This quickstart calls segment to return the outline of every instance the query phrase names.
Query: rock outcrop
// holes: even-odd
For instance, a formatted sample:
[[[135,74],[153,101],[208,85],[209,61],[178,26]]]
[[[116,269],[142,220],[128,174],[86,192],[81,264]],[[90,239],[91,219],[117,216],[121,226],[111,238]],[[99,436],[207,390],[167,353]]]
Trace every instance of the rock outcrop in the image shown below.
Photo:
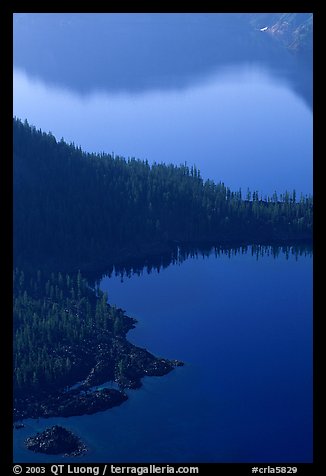
[[[58,454],[65,454],[71,456],[79,456],[87,451],[86,445],[74,434],[63,427],[56,425],[54,427],[48,428],[41,433],[38,433],[34,436],[27,438],[25,443],[27,448],[32,451],[53,455]]]

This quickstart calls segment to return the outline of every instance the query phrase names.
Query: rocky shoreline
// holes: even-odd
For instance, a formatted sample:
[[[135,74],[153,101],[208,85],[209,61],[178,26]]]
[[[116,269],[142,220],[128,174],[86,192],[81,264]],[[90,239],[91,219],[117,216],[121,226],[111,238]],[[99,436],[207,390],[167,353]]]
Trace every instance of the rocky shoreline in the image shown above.
[[[80,275],[76,279],[77,284],[76,289],[71,287],[68,297],[59,295],[59,283],[65,289],[59,278],[56,285],[57,295],[48,296],[41,293],[29,297],[25,289],[25,301],[20,302],[21,312],[25,312],[26,303],[39,314],[48,313],[46,322],[49,330],[55,324],[57,333],[64,320],[69,338],[64,334],[59,346],[53,345],[51,340],[44,354],[44,364],[40,366],[40,360],[33,360],[35,372],[27,378],[26,366],[31,361],[25,358],[15,371],[20,372],[14,389],[13,428],[17,430],[23,428],[25,419],[68,417],[88,415],[103,411],[122,404],[128,399],[125,389],[136,389],[142,386],[142,378],[146,376],[164,376],[178,366],[182,366],[183,362],[156,357],[145,349],[135,346],[127,340],[127,333],[134,328],[137,321],[125,315],[123,310],[107,304],[107,296],[82,285],[82,279]],[[26,439],[25,444],[28,450],[49,454],[63,454],[71,456],[81,456],[87,449],[83,442],[66,428],[56,425]],[[44,339],[48,339],[48,334],[42,334],[43,329],[34,322],[34,327]],[[33,347],[21,337],[19,343],[29,347],[29,352],[33,353]],[[53,362],[59,362],[57,369]],[[22,296],[21,288],[17,295]],[[23,380],[26,385],[19,385]],[[76,335],[71,337],[73,331]],[[26,325],[23,321],[22,328]]]
[[[24,396],[15,399],[14,405],[13,416],[15,427],[23,420],[27,418],[40,418],[80,416],[86,414],[91,414],[109,409],[121,404],[129,398],[123,390],[127,388],[132,389],[141,388],[141,379],[146,376],[164,376],[178,366],[182,367],[183,363],[177,360],[170,360],[156,357],[146,350],[130,343],[126,338],[126,332],[134,326],[134,321],[126,319],[124,333],[96,347],[95,360],[95,365],[89,366],[85,361],[85,377],[75,389],[75,381],[70,388],[61,388],[54,391]],[[111,388],[96,388],[111,381],[117,383],[119,390]]]
[[[110,374],[111,365],[104,360],[99,361],[86,378],[77,388],[65,390],[48,395],[44,398],[28,397],[21,401],[19,407],[14,409],[14,428],[19,429],[25,426],[21,421],[26,418],[37,418],[64,417],[79,416],[103,411],[122,404],[128,397],[122,388],[138,388],[142,385],[141,378],[145,376],[162,376],[168,373],[175,367],[184,365],[182,361],[175,360],[159,359],[155,357],[146,350],[137,347],[126,341],[120,342],[120,346],[126,346],[129,353],[124,365],[119,369],[119,373],[114,381],[120,385],[120,390],[110,388],[94,389],[94,385],[102,385]],[[61,454],[68,456],[80,456],[87,452],[87,447],[79,438],[70,431],[63,427],[56,425],[28,438],[24,441],[27,449],[36,452],[45,453],[50,455]]]

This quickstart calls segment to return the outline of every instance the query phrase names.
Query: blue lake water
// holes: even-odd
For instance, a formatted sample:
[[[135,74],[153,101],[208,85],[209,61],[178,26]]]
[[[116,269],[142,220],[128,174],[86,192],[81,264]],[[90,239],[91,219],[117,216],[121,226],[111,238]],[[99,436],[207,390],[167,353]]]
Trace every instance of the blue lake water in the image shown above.
[[[158,15],[14,14],[14,115],[42,129],[92,152],[105,152],[159,162],[196,164],[203,177],[223,182],[232,189],[258,190],[262,195],[296,189],[298,195],[312,193],[312,65],[283,48],[268,35],[251,28],[242,15]],[[63,461],[62,456],[53,458],[29,452],[23,444],[25,438],[55,423],[60,423],[79,434],[89,446],[89,452],[77,461],[129,462],[310,462],[312,458],[312,256],[288,257],[281,253],[276,259],[266,255],[257,260],[250,253],[188,260],[179,265],[172,265],[158,273],[133,274],[130,279],[104,278],[100,286],[108,291],[109,301],[125,309],[127,314],[140,320],[137,327],[129,333],[129,340],[160,356],[184,361],[186,365],[161,378],[145,378],[141,390],[129,391],[129,400],[119,407],[90,416],[27,421],[25,428],[15,431],[14,457],[16,461]]]
[[[312,192],[312,113],[306,103],[284,84],[256,66],[248,67],[239,66],[208,78],[200,84],[181,91],[151,91],[138,94],[114,93],[93,93],[85,97],[32,79],[26,74],[18,70],[14,76],[14,114],[21,118],[27,117],[30,123],[54,134],[59,141],[63,137],[68,141],[73,141],[87,151],[106,152],[158,162],[196,164],[205,179],[210,178],[217,182],[222,181],[232,189],[257,190],[263,194],[282,193],[286,190],[297,190],[298,195]]]
[[[25,429],[15,431],[15,461],[63,461],[63,457],[50,457],[31,453],[22,446],[26,437],[55,423],[60,423],[79,434],[91,450],[77,461],[117,462],[312,462],[312,256],[300,256],[297,260],[290,254],[288,260],[282,252],[277,258],[266,255],[257,259],[249,253],[229,257],[211,255],[207,258],[188,259],[180,265],[172,265],[159,272],[132,274],[130,278],[115,276],[101,280],[101,288],[108,292],[110,302],[115,303],[139,321],[136,328],[129,332],[129,339],[135,344],[145,347],[158,356],[181,359],[186,364],[163,377],[144,378],[142,389],[128,392],[129,400],[119,407],[90,416],[29,420]]]
[[[296,189],[298,195],[312,193],[312,65],[283,48],[263,33],[251,28],[237,15],[65,15],[15,14],[14,19],[14,115],[60,138],[71,141],[90,152],[111,152],[126,157],[134,157],[149,161],[196,164],[204,178],[223,182],[232,189],[257,190],[264,195]]]

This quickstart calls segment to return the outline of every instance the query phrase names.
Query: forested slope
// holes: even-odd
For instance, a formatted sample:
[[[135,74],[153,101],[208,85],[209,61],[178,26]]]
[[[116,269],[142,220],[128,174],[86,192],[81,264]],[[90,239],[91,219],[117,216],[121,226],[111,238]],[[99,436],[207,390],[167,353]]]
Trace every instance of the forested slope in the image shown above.
[[[297,197],[296,191],[286,192],[279,197],[275,194],[271,197],[259,197],[257,191],[232,191],[222,183],[202,179],[195,166],[157,164],[151,165],[146,161],[116,157],[106,154],[87,154],[74,145],[56,141],[53,135],[39,131],[14,118],[14,264],[39,268],[44,266],[61,270],[83,269],[104,261],[111,262],[127,249],[136,254],[138,249],[147,245],[174,242],[255,243],[289,243],[312,239],[312,197]]]

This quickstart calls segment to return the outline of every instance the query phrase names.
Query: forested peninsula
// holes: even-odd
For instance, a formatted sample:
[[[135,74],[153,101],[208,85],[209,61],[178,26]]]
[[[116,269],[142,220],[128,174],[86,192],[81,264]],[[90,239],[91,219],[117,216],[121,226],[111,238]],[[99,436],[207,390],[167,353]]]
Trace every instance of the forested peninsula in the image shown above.
[[[260,197],[257,191],[232,191],[222,183],[204,180],[195,166],[158,164],[101,153],[95,154],[83,152],[80,147],[70,144],[15,118],[13,122],[14,154],[14,203],[13,226],[14,248],[13,294],[14,318],[14,420],[30,417],[70,416],[100,411],[122,403],[127,399],[124,388],[138,388],[144,375],[164,375],[182,362],[155,357],[146,350],[132,345],[126,338],[126,334],[135,324],[135,320],[126,316],[124,311],[108,303],[108,297],[92,283],[88,283],[85,277],[129,260],[161,255],[178,247],[197,243],[221,246],[260,244],[274,244],[295,245],[312,242],[313,201],[311,196],[301,196],[295,191],[269,197]],[[115,382],[118,388],[107,388],[106,382]]]
[[[311,196],[297,196],[299,192],[293,191],[270,197],[259,197],[257,191],[232,191],[222,183],[215,183],[211,180],[204,180],[195,166],[156,164],[151,165],[146,161],[124,158],[107,154],[93,154],[84,152],[73,144],[69,145],[62,140],[58,142],[54,137],[14,118],[14,256],[16,265],[37,269],[41,267],[52,271],[91,270],[125,256],[134,256],[146,250],[159,249],[171,243],[211,242],[217,244],[285,243],[289,244],[312,240],[312,217],[313,205]]]
[[[33,275],[28,275],[21,270],[15,269],[14,274],[14,391],[14,420],[31,417],[70,416],[92,413],[110,408],[124,402],[128,397],[121,389],[141,387],[141,377],[153,375],[158,376],[166,374],[182,362],[156,358],[144,349],[138,348],[127,341],[126,333],[133,328],[136,321],[126,316],[123,310],[107,304],[107,294],[99,290],[93,291],[79,271],[76,277],[59,273],[44,277],[40,270]],[[115,381],[119,386],[121,390],[97,387],[110,381]]]

